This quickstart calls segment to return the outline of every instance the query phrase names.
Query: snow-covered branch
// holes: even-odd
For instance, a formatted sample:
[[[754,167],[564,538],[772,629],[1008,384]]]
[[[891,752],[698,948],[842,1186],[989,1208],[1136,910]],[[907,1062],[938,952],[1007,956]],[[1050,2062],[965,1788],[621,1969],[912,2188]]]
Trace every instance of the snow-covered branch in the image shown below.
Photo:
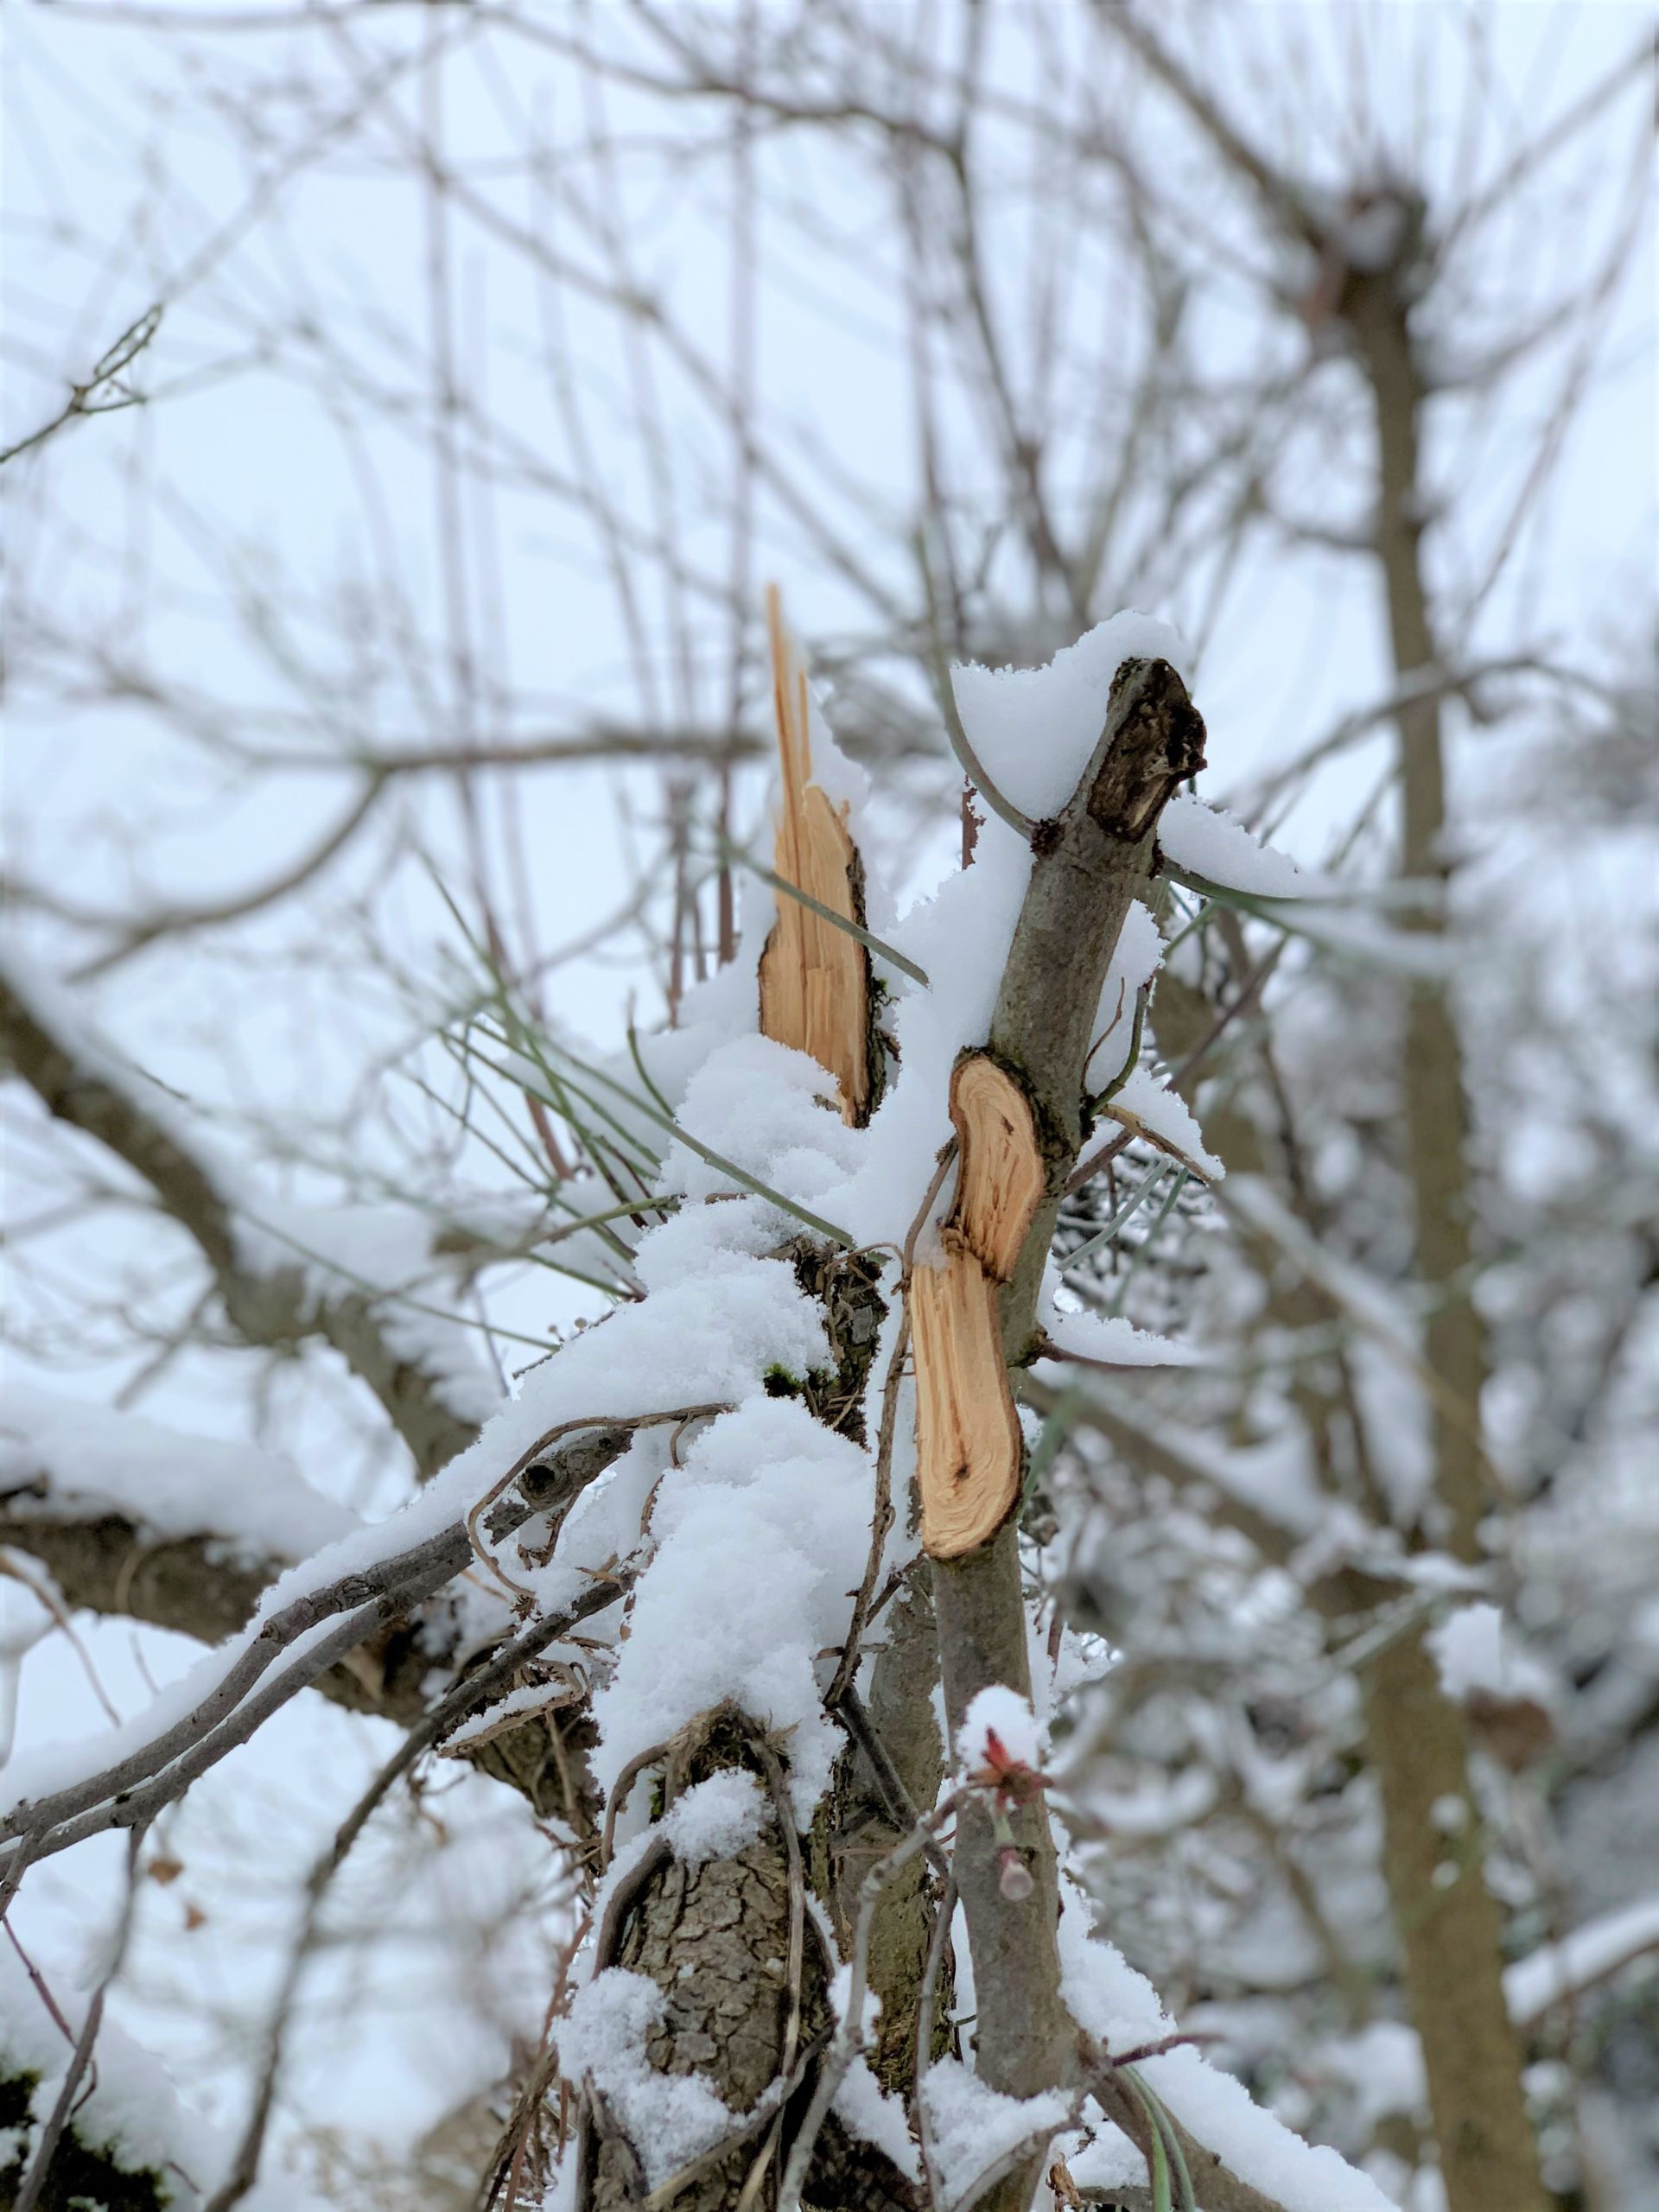
[[[250,1345],[276,1345],[316,1337],[328,1343],[379,1401],[425,1478],[470,1443],[493,1394],[476,1372],[460,1382],[453,1353],[431,1329],[399,1328],[400,1313],[372,1283],[324,1269],[321,1285],[289,1239],[273,1236],[231,1174],[189,1127],[169,1095],[126,1062],[63,1004],[54,987],[10,960],[0,975],[0,1057],[54,1116],[96,1141],[138,1176],[202,1253],[233,1327]]]

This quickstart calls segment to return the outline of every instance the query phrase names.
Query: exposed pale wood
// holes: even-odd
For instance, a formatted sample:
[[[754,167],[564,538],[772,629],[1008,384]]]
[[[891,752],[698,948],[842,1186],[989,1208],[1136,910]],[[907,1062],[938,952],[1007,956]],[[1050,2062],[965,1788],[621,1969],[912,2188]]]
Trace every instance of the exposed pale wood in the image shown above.
[[[807,1052],[835,1077],[842,1117],[856,1125],[867,1120],[871,1105],[869,959],[859,940],[785,893],[778,894],[778,918],[761,957],[758,975],[762,1033]],[[864,925],[861,862],[840,809],[812,779],[807,678],[798,650],[785,626],[775,587],[767,597],[772,658],[774,703],[782,783],[775,842],[775,873],[859,928]]]
[[[988,1056],[978,1054],[959,1065],[952,1078],[950,1109],[961,1146],[961,1161],[953,1224],[996,1283],[1010,1281],[1046,1187],[1047,1168],[1031,1105],[1015,1079]]]
[[[947,1228],[943,1263],[915,1268],[911,1279],[910,1312],[916,1371],[918,1471],[923,1548],[934,1559],[957,1559],[987,1541],[1014,1510],[1021,1480],[1022,1440],[1003,1357],[996,1283],[963,1239]]]

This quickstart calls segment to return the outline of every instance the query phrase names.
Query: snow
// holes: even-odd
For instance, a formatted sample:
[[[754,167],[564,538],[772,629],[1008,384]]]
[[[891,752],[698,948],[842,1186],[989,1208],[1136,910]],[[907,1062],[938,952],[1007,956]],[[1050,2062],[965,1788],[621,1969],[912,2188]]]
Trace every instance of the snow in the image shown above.
[[[864,1566],[874,1497],[874,1467],[865,1451],[818,1423],[797,1400],[759,1395],[709,1424],[685,1452],[683,1466],[664,1472],[652,1516],[659,1549],[635,1594],[627,1640],[619,1649],[614,1672],[593,1700],[601,1740],[593,1759],[596,1782],[607,1791],[629,1760],[728,1698],[773,1730],[791,1729],[790,1785],[796,1816],[804,1829],[828,1781],[842,1738],[823,1711],[816,1654],[841,1643]]]
[[[602,1925],[604,1917],[617,1891],[626,1883],[653,1847],[657,1837],[648,1826],[616,1844],[603,1874],[594,1889],[590,1911],[593,1925]]]
[[[959,665],[951,670],[953,690],[963,728],[985,773],[1005,798],[1028,817],[1042,820],[1058,814],[1073,793],[1103,729],[1112,681],[1123,661],[1131,658],[1162,658],[1184,673],[1188,660],[1180,634],[1150,617],[1131,611],[1117,613],[1059,652],[1044,667],[1027,670]]]
[[[950,1074],[960,1051],[987,1039],[1007,952],[1029,880],[1032,857],[1027,845],[994,817],[982,828],[974,867],[951,872],[931,894],[886,931],[892,943],[929,973],[929,990],[906,982],[883,1013],[900,1049],[900,1072],[848,1155],[859,1163],[842,1185],[823,1191],[817,1208],[865,1245],[901,1242],[934,1173],[939,1151],[953,1134],[947,1107]],[[949,1185],[938,1201],[941,1213],[950,1205]],[[927,1257],[925,1237],[917,1249]]]
[[[807,1054],[758,1034],[741,1037],[715,1048],[689,1083],[677,1116],[678,1125],[760,1181],[810,1206],[845,1179],[860,1164],[863,1138],[830,1108],[835,1094],[834,1079]],[[668,1148],[660,1187],[697,1199],[734,1190],[731,1178],[676,1139]],[[785,1216],[773,1236],[774,1243],[798,1225]]]
[[[1506,1968],[1503,1977],[1504,1993],[1511,2016],[1522,2025],[1530,2024],[1552,2004],[1606,1977],[1630,1960],[1659,1948],[1659,1897],[1652,1897],[1600,1915],[1573,1930],[1559,1943],[1545,1946]]]
[[[1415,1527],[1430,1501],[1435,1474],[1433,1403],[1417,1378],[1392,1347],[1362,1329],[1353,1333],[1346,1352],[1357,1404],[1368,1440],[1372,1467],[1392,1526],[1402,1529]],[[1412,1325],[1402,1319],[1398,1326],[1408,1332]]]
[[[499,1402],[501,1392],[470,1331],[437,1312],[423,1312],[410,1300],[416,1288],[447,1272],[433,1250],[442,1217],[401,1205],[294,1207],[253,1190],[246,1168],[224,1160],[173,1092],[143,1071],[86,1021],[75,1002],[9,944],[3,956],[8,982],[86,1070],[165,1130],[200,1171],[226,1208],[241,1263],[254,1273],[275,1274],[298,1267],[315,1302],[334,1303],[349,1290],[369,1291],[381,1299],[376,1321],[393,1353],[426,1374],[442,1401],[461,1420],[482,1422]]]
[[[1324,2067],[1351,2091],[1364,2127],[1371,2131],[1379,2121],[1396,2114],[1413,2116],[1427,2111],[1427,2083],[1421,2042],[1414,2030],[1402,2022],[1379,2020],[1328,2045],[1322,2055]]]
[[[687,1206],[651,1227],[641,1237],[635,1253],[635,1274],[648,1293],[659,1293],[682,1283],[728,1270],[732,1259],[764,1258],[779,1243],[777,1210],[760,1198],[739,1195],[724,1204]]]
[[[103,1773],[111,1765],[130,1759],[188,1720],[255,1638],[274,1594],[289,1578],[285,1576],[268,1590],[252,1622],[239,1635],[199,1661],[162,1688],[142,1711],[88,1738],[40,1745],[9,1765],[0,1793],[0,1817],[10,1818],[22,1808]],[[310,1646],[327,1637],[340,1624],[337,1617],[322,1621],[287,1645],[276,1672],[301,1661]],[[176,1758],[189,1745],[175,1744],[170,1757]]]
[[[1447,1698],[1461,1704],[1476,1696],[1505,1700],[1530,1699],[1549,1708],[1558,1694],[1553,1675],[1519,1647],[1497,1606],[1484,1602],[1454,1607],[1423,1639],[1435,1659],[1441,1687]]]
[[[257,1637],[264,1622],[286,1605],[348,1573],[372,1571],[387,1558],[453,1528],[494,1482],[563,1423],[594,1423],[711,1401],[736,1400],[760,1389],[771,1368],[798,1373],[823,1360],[826,1343],[821,1313],[799,1289],[787,1263],[739,1255],[715,1299],[696,1279],[672,1286],[647,1300],[615,1309],[603,1323],[577,1336],[525,1377],[520,1396],[502,1405],[475,1440],[395,1515],[345,1534],[276,1580],[245,1630],[164,1689],[151,1706],[118,1729],[79,1744],[42,1746],[8,1771],[5,1808],[80,1781],[181,1720],[207,1696]],[[567,1590],[577,1569],[604,1565],[603,1554],[559,1563],[555,1571]],[[810,1424],[828,1449],[856,1454],[856,1448]]]
[[[1189,792],[1177,792],[1166,804],[1160,820],[1157,841],[1164,857],[1179,871],[1218,888],[1270,899],[1305,898],[1336,889],[1323,879],[1306,874],[1287,855],[1268,847],[1225,810],[1212,805]]]
[[[880,2149],[910,2181],[920,2180],[919,2161],[902,2098],[883,2092],[864,2057],[855,2054],[836,2091],[833,2109],[853,2136]]]
[[[556,1681],[539,1681],[524,1684],[493,1701],[450,1732],[439,1747],[439,1756],[459,1757],[468,1748],[479,1745],[543,1712],[569,1702],[571,1694],[568,1686]]]
[[[1147,2176],[1144,2159],[1127,2136],[1113,2124],[1108,2122],[1101,2126],[1093,2141],[1077,2152],[1066,2153],[1067,2168],[1079,2190],[1095,2191],[1103,2196],[1115,2187],[1145,2189]]]
[[[1022,2142],[1036,2142],[1061,2130],[1071,2116],[1071,2102],[1063,2092],[1053,2089],[1025,2100],[993,2091],[957,2060],[946,2058],[934,2062],[921,2080],[920,2094],[932,2161],[940,2179],[942,2201],[947,2210],[969,2197],[974,2185],[996,2161]]]
[[[1090,1398],[1144,1441],[1154,1467],[1161,1456],[1185,1478],[1205,1482],[1310,1545],[1310,1557],[1296,1563],[1304,1580],[1311,1580],[1351,1557],[1355,1536],[1370,1537],[1369,1526],[1354,1516],[1346,1519],[1316,1481],[1303,1433],[1293,1423],[1253,1444],[1219,1449],[1211,1437],[1157,1416],[1125,1389],[1096,1378],[1088,1384]],[[1049,1370],[1057,1382],[1066,1379],[1064,1367]]]
[[[976,859],[883,931],[932,979],[925,989],[896,977],[886,1014],[900,1046],[899,1075],[866,1130],[846,1127],[817,1063],[756,1033],[753,963],[690,994],[682,1030],[641,1042],[643,1061],[673,1105],[677,1134],[650,1129],[641,1160],[662,1154],[658,1192],[681,1203],[639,1237],[632,1262],[645,1300],[623,1305],[531,1370],[510,1402],[467,1397],[471,1345],[453,1324],[416,1310],[443,1271],[428,1218],[404,1206],[276,1211],[242,1232],[251,1264],[304,1269],[317,1300],[366,1284],[393,1347],[436,1376],[482,1425],[479,1438],[399,1513],[373,1528],[301,1522],[293,1475],[260,1485],[272,1527],[294,1516],[289,1554],[304,1560],[264,1600],[260,1618],[306,1591],[450,1528],[512,1468],[568,1426],[712,1406],[696,1423],[645,1429],[569,1513],[554,1564],[534,1579],[544,1610],[623,1557],[645,1561],[627,1604],[585,1623],[582,1659],[594,1681],[594,1782],[607,1792],[628,1764],[728,1700],[787,1742],[791,1812],[807,1828],[843,1746],[821,1702],[865,1567],[874,1491],[872,1455],[767,1383],[803,1377],[831,1357],[821,1311],[772,1250],[800,1230],[795,1215],[741,1184],[709,1153],[868,1245],[894,1249],[910,1227],[949,1135],[949,1076],[960,1052],[984,1041],[1031,869],[1029,847],[995,818],[982,828]],[[963,717],[988,774],[1028,814],[1063,807],[1097,741],[1113,675],[1126,656],[1179,657],[1173,632],[1131,614],[1103,625],[1041,671],[957,671]],[[640,2148],[653,2189],[729,2132],[734,2117],[705,2078],[658,2074],[646,2051],[666,2000],[648,1978],[611,1967],[581,1989],[556,2036],[565,2071],[593,2078]],[[1059,2089],[1026,2101],[999,2095],[951,2059],[930,2068],[921,2092],[947,2202],[957,2202],[1015,2143],[1060,2131],[1075,2113]],[[1287,2135],[1196,2059],[1170,2075],[1195,2131],[1304,2190],[1276,2190],[1294,2212],[1367,2212],[1381,2198],[1307,2192],[1348,2170]],[[1081,2027],[1120,2051],[1171,2032],[1154,1991],[1111,1947],[1090,1941],[1083,1903],[1068,1884],[1060,1932],[1065,1998]],[[671,1807],[659,1829],[683,1863],[734,1855],[762,1833],[770,1802],[753,1775],[713,1775]],[[1124,1070],[1137,995],[1157,971],[1162,945],[1150,912],[1132,906],[1102,995],[1092,1081],[1103,1084]],[[1242,887],[1281,897],[1296,870],[1210,809],[1177,800],[1175,836]],[[1047,1757],[1046,1726],[1013,1688],[993,1684],[972,1700],[956,1745],[965,1770],[984,1767],[994,1733],[1006,1755],[1040,1770]],[[1208,1177],[1221,1174],[1186,1107],[1147,1065],[1129,1071],[1110,1109]],[[1050,1295],[1047,1325],[1057,1346],[1116,1365],[1185,1364],[1192,1352],[1117,1320],[1058,1311]],[[842,2118],[914,2172],[906,2116],[860,2060],[840,2088]],[[89,1748],[97,1766],[192,1710],[245,1643],[245,1636],[170,1687],[140,1720]],[[21,1796],[87,1771],[89,1747],[73,1746],[14,1778]],[[543,1684],[510,1694],[470,1725],[485,1733],[560,1694]],[[639,1833],[621,1839],[594,1909],[596,1918],[647,1844]],[[824,734],[825,789],[855,803],[856,772],[836,764]],[[505,1609],[484,1592],[466,1599],[500,1629]],[[969,1960],[963,1950],[957,1995],[971,2010]],[[744,942],[754,952],[766,932],[752,917]],[[76,1480],[95,1456],[79,1444]]]
[[[1063,1875],[1060,1885],[1061,1909],[1058,1938],[1061,1968],[1061,1993],[1069,2012],[1080,2027],[1109,2053],[1126,2051],[1160,2040],[1174,2031],[1152,1983],[1130,1966],[1114,1946],[1091,1935],[1090,1908],[1076,1882]]]
[[[1091,1817],[1097,1820],[1103,1833],[1114,1838],[1173,1837],[1198,1825],[1217,1804],[1222,1791],[1215,1775],[1205,1767],[1192,1766],[1166,1781],[1150,1781],[1130,1792],[1091,1788],[1088,1800]]]
[[[1142,2063],[1139,2069],[1148,2086],[1189,2131],[1241,2178],[1292,2212],[1396,2212],[1375,2182],[1328,2147],[1310,2145],[1253,2100],[1239,2081],[1207,2063],[1192,2046],[1185,2045]]]
[[[1134,1039],[1135,1007],[1138,995],[1151,983],[1161,963],[1165,944],[1151,911],[1139,899],[1131,901],[1123,921],[1099,1001],[1093,1031],[1093,1046],[1085,1068],[1085,1088],[1098,1093],[1122,1071]]]
[[[993,1684],[980,1690],[969,1702],[957,1738],[957,1760],[968,1773],[984,1767],[991,1759],[988,1738],[994,1732],[1007,1757],[1040,1771],[1047,1752],[1046,1731],[1039,1726],[1029,1700],[1005,1685]]]
[[[728,1769],[709,1777],[678,1797],[660,1825],[676,1859],[693,1866],[712,1859],[734,1858],[758,1836],[770,1815],[770,1805],[755,1777],[741,1770]]]
[[[1122,1316],[1099,1316],[1083,1312],[1066,1311],[1053,1304],[1042,1316],[1046,1335],[1058,1350],[1098,1364],[1119,1367],[1186,1366],[1199,1363],[1202,1356],[1192,1347],[1135,1326]]]
[[[1191,2045],[1139,2063],[1146,2081],[1179,2120],[1236,2174],[1293,2212],[1394,2212],[1374,2183],[1351,2168],[1332,2150],[1310,2146],[1253,2101],[1239,2082],[1207,2063]],[[1176,2030],[1151,1983],[1126,1962],[1116,1948],[1090,1935],[1089,1906],[1074,1883],[1063,1878],[1059,1930],[1063,1998],[1074,2020],[1108,2051],[1120,2054],[1164,2039]]]
[[[588,2076],[606,2098],[642,2159],[649,2188],[658,2188],[734,2128],[737,2118],[701,2074],[671,2075],[652,2068],[646,2055],[646,2036],[665,2018],[666,2002],[654,1981],[626,1969],[612,1967],[599,1974],[573,1999],[569,2015],[554,2031],[562,2070],[574,2081]]]
[[[1412,1313],[1379,1278],[1355,1266],[1313,1236],[1304,1223],[1287,1206],[1264,1175],[1236,1175],[1230,1181],[1223,1203],[1275,1243],[1310,1281],[1316,1282],[1370,1334],[1397,1353],[1411,1372],[1417,1370]]]
[[[166,2169],[175,2212],[199,2212],[232,2163],[234,2144],[183,2102],[162,2063],[133,2041],[107,2012],[98,2034],[95,2064],[83,2079],[73,2125],[76,2138],[130,2172]],[[11,1945],[0,1943],[0,2063],[40,2077],[32,2095],[32,2118],[38,2125],[50,2112],[73,2051],[50,2016]],[[264,2179],[239,2200],[245,2212],[326,2212],[320,2201],[289,2177]],[[79,2035],[88,1999],[66,1975],[48,1969],[44,1977],[73,2034]]]
[[[455,1259],[437,1254],[434,1241],[446,1224],[442,1216],[402,1204],[289,1206],[264,1197],[238,1202],[233,1223],[239,1260],[251,1271],[271,1275],[298,1268],[315,1311],[355,1294],[369,1294],[380,1335],[394,1355],[426,1375],[442,1403],[461,1420],[481,1424],[501,1402],[501,1388],[480,1349],[479,1332],[434,1309],[452,1295]]]
[[[1137,1065],[1103,1110],[1112,1118],[1147,1137],[1210,1182],[1220,1182],[1225,1173],[1223,1164],[1205,1149],[1199,1126],[1183,1101],[1143,1063]]]
[[[540,2199],[537,2212],[577,2212],[576,2180],[577,2155],[573,2145],[555,2164]]]
[[[314,1491],[287,1457],[252,1446],[181,1433],[109,1407],[71,1400],[20,1378],[9,1382],[0,1421],[0,1481],[13,1514],[90,1518],[118,1514],[154,1540],[213,1537],[225,1555],[251,1566],[270,1560],[298,1561],[360,1526],[356,1516]],[[48,1495],[32,1499],[22,1487],[45,1476]]]
[[[143,1070],[86,1019],[82,1002],[34,961],[12,929],[0,930],[0,968],[9,988],[82,1071],[125,1099],[175,1140],[204,1174],[226,1205],[234,1205],[236,1178],[181,1108],[178,1094]]]
[[[1498,1606],[1482,1603],[1456,1608],[1426,1635],[1425,1641],[1435,1658],[1442,1691],[1451,1700],[1460,1703],[1473,1691],[1499,1693],[1503,1687],[1503,1615]]]

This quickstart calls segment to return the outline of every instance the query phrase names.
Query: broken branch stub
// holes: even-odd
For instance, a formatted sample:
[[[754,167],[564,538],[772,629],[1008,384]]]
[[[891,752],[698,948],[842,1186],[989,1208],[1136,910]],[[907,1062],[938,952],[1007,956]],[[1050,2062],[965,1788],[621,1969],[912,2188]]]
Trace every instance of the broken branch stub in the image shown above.
[[[758,968],[761,1033],[806,1052],[835,1077],[842,1117],[857,1127],[867,1121],[873,1103],[872,983],[869,955],[858,938],[785,892],[779,896],[777,918]],[[803,658],[784,621],[775,586],[767,592],[775,713],[783,788],[776,824],[775,874],[859,929],[866,927],[861,860],[845,823],[846,806],[837,807],[811,777],[810,701]]]

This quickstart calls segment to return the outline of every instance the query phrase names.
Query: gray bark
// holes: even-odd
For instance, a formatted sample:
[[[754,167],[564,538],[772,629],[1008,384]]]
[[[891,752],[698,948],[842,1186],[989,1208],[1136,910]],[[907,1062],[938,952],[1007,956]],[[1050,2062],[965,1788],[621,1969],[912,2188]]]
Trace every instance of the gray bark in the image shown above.
[[[1177,673],[1164,661],[1129,660],[1116,672],[1101,739],[1072,798],[1058,820],[1035,826],[1032,877],[999,992],[988,1049],[1029,1099],[1046,1162],[1046,1192],[1001,1302],[1004,1353],[1011,1368],[1023,1365],[1035,1348],[1038,1295],[1060,1199],[1087,1133],[1084,1070],[1101,991],[1130,903],[1156,868],[1156,821],[1175,787],[1203,766],[1204,726]],[[1005,1897],[988,1808],[963,1808],[954,1862],[974,1959],[976,2070],[995,2089],[1028,2096],[1068,2076],[1074,2032],[1060,1998],[1057,1944],[1058,1873],[1046,1815],[1039,1803],[1014,1815],[1011,1824],[1035,1884],[1029,1898]],[[1031,1694],[1016,1524],[1009,1522],[985,1547],[934,1568],[946,1714],[953,1737],[977,1690],[994,1681]],[[1035,2158],[987,2195],[986,2212],[1010,2212],[1028,2203],[1039,2174]]]

